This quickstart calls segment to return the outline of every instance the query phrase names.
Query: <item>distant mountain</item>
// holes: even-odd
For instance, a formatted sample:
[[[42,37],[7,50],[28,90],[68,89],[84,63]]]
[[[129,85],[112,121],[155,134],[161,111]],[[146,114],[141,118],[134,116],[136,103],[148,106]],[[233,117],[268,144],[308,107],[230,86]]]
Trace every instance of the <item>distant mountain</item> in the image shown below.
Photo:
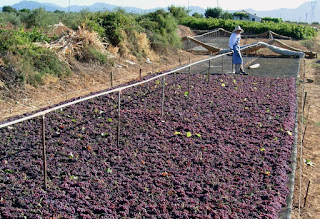
[[[71,5],[70,7],[62,7],[58,5],[49,3],[41,3],[34,1],[23,1],[19,2],[10,6],[18,10],[24,9],[28,9],[32,10],[38,8],[43,8],[47,11],[53,12],[57,10],[68,12],[79,12],[83,10],[87,10],[92,12],[103,11],[112,11],[120,6],[103,3],[96,3],[92,5],[88,6]],[[139,13],[137,14],[146,13],[159,9],[160,8],[148,9],[142,9],[134,7],[120,7],[122,8],[126,11],[130,13]],[[2,10],[2,7],[0,7],[0,10]]]
[[[292,21],[309,22],[307,23],[316,22],[320,22],[320,0],[313,0],[315,1],[305,3],[295,9],[289,9],[283,8],[274,10],[264,11],[256,11],[252,9],[244,9],[247,11],[261,17],[270,17],[281,18],[285,21]],[[18,10],[25,9],[29,9],[31,10],[42,7],[47,11],[51,11],[52,12],[58,10],[68,12],[78,12],[82,10],[86,10],[94,12],[99,11],[112,11],[120,6],[103,3],[96,3],[92,5],[88,6],[71,5],[70,7],[62,7],[58,5],[49,3],[41,3],[34,1],[21,1],[20,3],[14,4],[10,6]],[[121,7],[126,11],[130,13],[139,13],[137,14],[148,13],[162,8],[142,9],[134,7]],[[190,10],[189,15],[191,15],[196,12],[200,14],[205,14],[205,9],[195,6],[190,6],[189,9]],[[167,10],[167,7],[161,9]],[[228,11],[232,13],[236,11]],[[0,10],[2,10],[1,6]]]
[[[298,7],[299,8],[291,9],[281,8],[279,9],[267,11],[256,11],[252,9],[244,9],[247,11],[261,17],[269,17],[282,18],[282,20],[287,21],[308,22],[306,23],[319,22],[320,24],[320,0],[316,0],[311,2],[306,2]]]
[[[59,10],[64,11],[64,8],[60,6],[54,4],[48,3],[41,3],[34,1],[22,1],[18,3],[17,3],[11,6],[14,8],[18,10],[25,9],[29,9],[31,10],[43,7],[46,11],[52,11]]]
[[[92,12],[103,11],[112,11],[121,6],[113,5],[105,3],[96,3],[92,5],[88,6],[82,5],[70,5],[70,7],[62,7],[58,5],[50,3],[41,3],[34,1],[21,1],[21,2],[11,5],[10,6],[18,10],[24,9],[28,9],[32,10],[38,8],[43,8],[47,11],[53,12],[57,10],[61,11],[70,12],[79,12],[83,10],[87,10]],[[167,6],[166,8],[160,8],[160,7],[149,9],[144,9],[133,7],[120,7],[123,9],[129,13],[135,13],[140,14],[147,13],[161,9],[167,10]],[[202,8],[197,6],[190,6],[189,8],[190,12],[189,14],[191,15],[196,12],[200,14],[204,14],[206,10]],[[1,12],[2,11],[2,7],[0,7]]]
[[[197,6],[190,6],[189,9],[190,10],[189,14],[190,16],[194,14],[194,13],[198,13],[204,15],[205,11],[206,10],[202,8]]]

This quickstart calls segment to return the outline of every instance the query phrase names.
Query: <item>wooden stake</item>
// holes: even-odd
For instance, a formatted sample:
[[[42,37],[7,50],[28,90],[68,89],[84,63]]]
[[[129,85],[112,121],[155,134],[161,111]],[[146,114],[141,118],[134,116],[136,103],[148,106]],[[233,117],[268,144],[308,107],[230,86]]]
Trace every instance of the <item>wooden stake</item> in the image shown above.
[[[305,92],[305,94],[303,104],[303,115],[304,117],[305,105],[307,96],[307,92]]]
[[[209,60],[209,64],[207,78],[207,79],[209,83],[210,76],[211,64],[211,60]]]
[[[308,182],[306,193],[304,200],[304,206],[302,207],[305,207],[307,198],[310,185],[310,179]]]
[[[164,93],[165,87],[165,76],[163,76],[163,78],[162,85],[163,83],[162,90],[162,94],[161,109],[161,117],[163,117],[164,113],[164,101],[165,97]]]
[[[303,144],[304,140],[307,128],[308,124],[309,116],[310,104],[308,107],[306,119],[305,124],[306,122],[302,135],[302,142]],[[304,122],[304,117],[303,120]]]
[[[120,141],[120,119],[121,113],[120,115],[121,100],[121,91],[119,91],[118,94],[118,117],[117,132],[117,147],[119,147]]]
[[[222,75],[224,72],[224,56],[222,56]]]
[[[113,72],[110,72],[110,79],[111,87],[113,87]]]
[[[47,167],[46,152],[45,131],[45,115],[43,115],[42,118],[42,146],[43,162],[43,169],[44,185],[44,189],[47,190]]]

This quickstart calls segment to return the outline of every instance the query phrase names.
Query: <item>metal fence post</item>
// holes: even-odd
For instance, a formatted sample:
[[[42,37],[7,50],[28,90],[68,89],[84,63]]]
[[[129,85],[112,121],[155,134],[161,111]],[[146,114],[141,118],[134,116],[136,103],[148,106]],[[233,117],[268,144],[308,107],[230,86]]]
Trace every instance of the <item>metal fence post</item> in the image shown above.
[[[140,67],[139,76],[139,80],[143,79],[142,78],[142,69]]]
[[[163,117],[164,113],[164,101],[165,97],[164,93],[165,87],[165,76],[163,76],[163,78],[162,85],[163,83],[162,90],[162,94],[161,109],[161,117]]]
[[[209,81],[210,76],[211,64],[211,60],[209,60],[209,64],[207,77],[208,83]]]
[[[121,90],[119,90],[118,95],[118,117],[117,132],[117,147],[119,147],[120,139],[120,117],[121,113],[120,115],[121,100]]]
[[[44,188],[46,191],[47,187],[47,166],[46,153],[45,136],[45,115],[43,115],[42,118],[42,146],[43,162],[43,170],[44,184]]]

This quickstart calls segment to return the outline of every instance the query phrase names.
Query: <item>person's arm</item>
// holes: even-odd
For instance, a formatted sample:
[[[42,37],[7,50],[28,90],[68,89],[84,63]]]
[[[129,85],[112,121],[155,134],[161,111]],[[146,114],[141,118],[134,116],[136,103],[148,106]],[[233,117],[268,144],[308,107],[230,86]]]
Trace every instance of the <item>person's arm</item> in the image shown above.
[[[232,49],[233,49],[234,44],[235,44],[237,39],[237,35],[233,33],[232,33],[229,39],[229,48]]]
[[[240,42],[240,37],[236,38],[236,40],[232,48],[235,54],[236,53],[241,54],[240,51],[240,44],[239,46]]]

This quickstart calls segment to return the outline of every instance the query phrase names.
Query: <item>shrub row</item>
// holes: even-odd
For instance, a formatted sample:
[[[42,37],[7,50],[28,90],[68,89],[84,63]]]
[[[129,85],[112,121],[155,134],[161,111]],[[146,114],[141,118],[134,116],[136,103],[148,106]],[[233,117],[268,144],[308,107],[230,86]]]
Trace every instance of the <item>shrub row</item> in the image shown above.
[[[314,37],[316,35],[316,31],[312,27],[300,25],[286,23],[284,22],[280,23],[268,22],[261,23],[248,21],[242,21],[228,20],[209,18],[208,19],[204,18],[187,17],[181,21],[181,24],[189,27],[192,29],[205,30],[209,30],[217,28],[223,28],[229,31],[232,31],[236,25],[240,25],[247,33],[256,34],[262,33],[270,30],[279,34],[291,37],[298,40],[302,39],[306,39]]]

